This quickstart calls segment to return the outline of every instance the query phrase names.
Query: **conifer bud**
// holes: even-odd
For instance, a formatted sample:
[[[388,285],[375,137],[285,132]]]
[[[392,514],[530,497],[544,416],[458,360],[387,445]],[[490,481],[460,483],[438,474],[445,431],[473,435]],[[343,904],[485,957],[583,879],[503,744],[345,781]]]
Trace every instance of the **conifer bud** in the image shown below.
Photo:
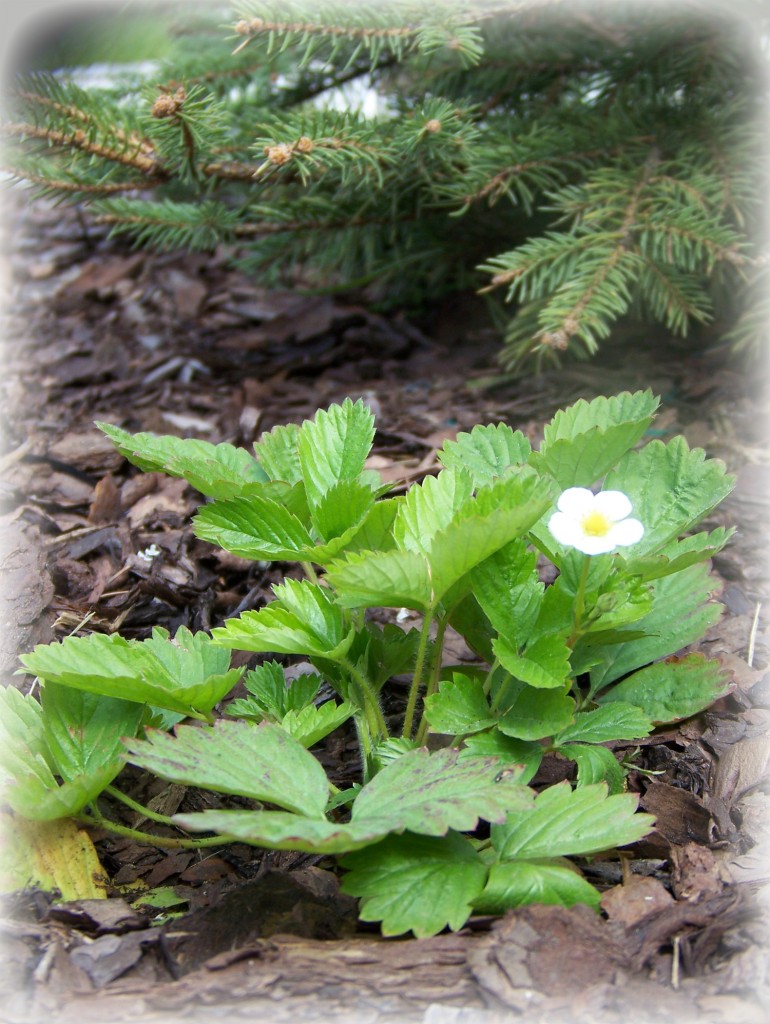
[[[438,133],[442,128],[442,124],[440,120],[434,118],[427,121],[424,127],[424,131],[432,133]]]
[[[301,153],[308,154],[314,149],[314,143],[308,136],[301,136],[298,140],[295,146],[295,150]]]
[[[156,118],[161,119],[174,117],[181,107],[186,97],[186,93],[183,87],[179,87],[173,96],[166,93],[161,94],[155,101],[151,109],[151,115]]]
[[[540,343],[544,346],[560,351],[566,350],[568,346],[568,334],[562,329],[555,332],[545,332],[540,335]]]
[[[151,112],[152,116],[156,118],[166,118],[172,116],[176,111],[176,105],[172,96],[164,94],[156,99],[152,107]]]
[[[261,30],[265,23],[262,18],[256,17],[250,20],[240,20],[234,25],[234,30],[237,34],[246,36],[257,32]]]
[[[270,162],[276,165],[283,165],[289,162],[292,156],[292,148],[288,145],[284,143],[271,146],[265,147],[266,154]]]

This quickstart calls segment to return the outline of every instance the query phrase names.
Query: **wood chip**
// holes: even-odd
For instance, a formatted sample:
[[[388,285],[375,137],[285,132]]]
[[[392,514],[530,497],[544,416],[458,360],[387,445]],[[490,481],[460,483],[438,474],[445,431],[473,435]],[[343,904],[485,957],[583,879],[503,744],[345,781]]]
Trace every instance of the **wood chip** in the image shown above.
[[[714,824],[710,813],[699,799],[690,792],[662,782],[652,782],[641,800],[641,808],[656,816],[656,826],[655,831],[671,843],[681,845],[693,841],[707,845],[714,840]]]
[[[602,895],[601,905],[611,921],[615,921],[627,928],[635,926],[649,917],[670,906],[674,899],[661,882],[651,877],[631,876],[627,883],[610,889]]]

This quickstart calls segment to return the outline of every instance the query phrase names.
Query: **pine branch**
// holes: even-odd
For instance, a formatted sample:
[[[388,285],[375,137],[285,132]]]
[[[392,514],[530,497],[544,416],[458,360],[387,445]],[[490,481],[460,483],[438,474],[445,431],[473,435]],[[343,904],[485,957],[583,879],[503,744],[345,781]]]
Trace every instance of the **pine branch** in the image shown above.
[[[74,150],[137,170],[154,179],[165,177],[164,169],[141,147],[133,151],[120,150],[113,147],[90,140],[81,128],[69,133],[25,123],[11,123],[0,126],[4,135],[21,139],[39,139],[51,146],[59,147],[64,150]]]
[[[206,200],[196,203],[182,203],[169,200],[155,201],[119,199],[102,201],[94,205],[97,212],[95,223],[109,226],[111,236],[131,234],[138,245],[150,243],[158,248],[166,250],[181,249],[212,251],[219,243],[233,241],[237,214],[219,202]]]
[[[2,170],[17,180],[40,186],[39,194],[53,196],[64,194],[77,199],[81,197],[106,196],[137,191],[160,185],[164,179],[160,177],[155,179],[147,178],[111,182],[107,181],[90,183],[80,180],[44,176],[23,168],[9,164],[2,164]]]
[[[317,9],[314,20],[307,19],[307,5],[300,0],[286,0],[280,3],[246,3],[239,6],[241,17],[234,26],[235,35],[243,39],[233,52],[238,53],[256,37],[266,40],[268,55],[277,47],[285,49],[289,46],[301,47],[300,66],[306,66],[312,59],[341,63],[344,68],[366,53],[373,67],[385,52],[401,60],[408,52],[417,52],[425,56],[447,49],[452,51],[462,63],[475,63],[482,53],[480,34],[473,15],[449,3],[437,10],[435,5],[415,0],[405,3],[394,0],[387,4],[343,3],[326,3]],[[339,56],[343,49],[347,50],[346,60],[340,62]]]
[[[510,365],[530,353],[539,364],[566,348],[580,357],[594,351],[622,316],[647,316],[679,335],[714,315],[736,319],[738,289],[757,269],[755,230],[766,188],[759,155],[764,142],[752,99],[765,86],[746,48],[757,44],[719,16],[693,20],[679,10],[607,5],[599,17],[567,0],[407,0],[309,3],[305,0],[243,0],[238,30],[228,40],[216,14],[185,9],[172,47],[154,81],[133,74],[106,88],[80,89],[63,75],[30,75],[19,84],[6,154],[12,173],[46,195],[79,200],[115,233],[160,248],[227,246],[264,280],[299,280],[317,290],[367,286],[367,297],[386,304],[431,302],[448,289],[472,287],[504,297],[512,310],[502,360]],[[380,94],[382,115],[333,110],[327,101],[341,86],[357,83]],[[698,11],[707,0],[690,0]]]

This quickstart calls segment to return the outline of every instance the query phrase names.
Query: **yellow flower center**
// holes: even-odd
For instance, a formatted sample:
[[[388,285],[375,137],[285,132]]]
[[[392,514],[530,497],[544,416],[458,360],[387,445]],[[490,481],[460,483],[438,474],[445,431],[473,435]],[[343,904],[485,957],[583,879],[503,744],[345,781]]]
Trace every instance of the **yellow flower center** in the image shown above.
[[[589,536],[596,537],[605,537],[610,531],[613,524],[604,514],[597,510],[594,510],[584,517],[581,524],[584,533]]]

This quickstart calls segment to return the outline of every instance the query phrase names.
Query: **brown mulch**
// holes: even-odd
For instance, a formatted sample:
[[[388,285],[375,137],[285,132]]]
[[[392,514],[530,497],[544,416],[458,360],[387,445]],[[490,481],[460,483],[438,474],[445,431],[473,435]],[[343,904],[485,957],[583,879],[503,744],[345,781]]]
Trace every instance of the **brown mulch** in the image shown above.
[[[622,857],[581,864],[589,879],[605,891],[601,917],[583,908],[530,907],[497,921],[476,918],[461,932],[423,940],[385,940],[356,921],[353,902],[338,893],[330,862],[298,854],[265,852],[240,844],[213,851],[164,851],[105,834],[92,835],[115,893],[110,900],[65,907],[34,891],[6,897],[1,924],[9,976],[3,1019],[14,1022],[249,1019],[470,1024],[627,1020],[765,1021],[770,995],[764,916],[770,848],[766,767],[770,710],[770,624],[767,617],[768,405],[761,375],[721,351],[644,337],[610,347],[594,361],[489,387],[498,341],[472,297],[447,301],[420,318],[377,313],[362,302],[266,290],[231,267],[225,254],[151,254],[112,242],[71,209],[29,202],[18,192],[7,201],[1,442],[3,614],[0,668],[12,686],[19,652],[82,627],[144,638],[151,627],[207,629],[268,599],[281,567],[247,563],[195,539],[188,524],[200,498],[182,481],[133,470],[93,426],[93,420],[247,446],[275,424],[301,420],[344,396],[363,397],[376,413],[377,432],[371,465],[402,486],[435,469],[435,454],[446,438],[479,422],[507,421],[536,439],[554,410],[578,398],[649,386],[664,399],[656,436],[684,435],[737,473],[737,488],[708,524],[737,524],[736,538],[714,564],[726,613],[698,648],[723,661],[734,675],[735,690],[699,717],[649,736],[629,785],[658,820],[657,831]],[[119,780],[124,791],[166,813],[202,808],[216,795],[187,792],[127,768]],[[137,888],[170,887],[185,915],[161,922],[155,911],[132,905]],[[343,772],[351,749],[343,729],[320,752],[327,766]],[[541,780],[553,779],[564,766],[551,762]],[[136,824],[121,807],[108,808],[119,819]]]

